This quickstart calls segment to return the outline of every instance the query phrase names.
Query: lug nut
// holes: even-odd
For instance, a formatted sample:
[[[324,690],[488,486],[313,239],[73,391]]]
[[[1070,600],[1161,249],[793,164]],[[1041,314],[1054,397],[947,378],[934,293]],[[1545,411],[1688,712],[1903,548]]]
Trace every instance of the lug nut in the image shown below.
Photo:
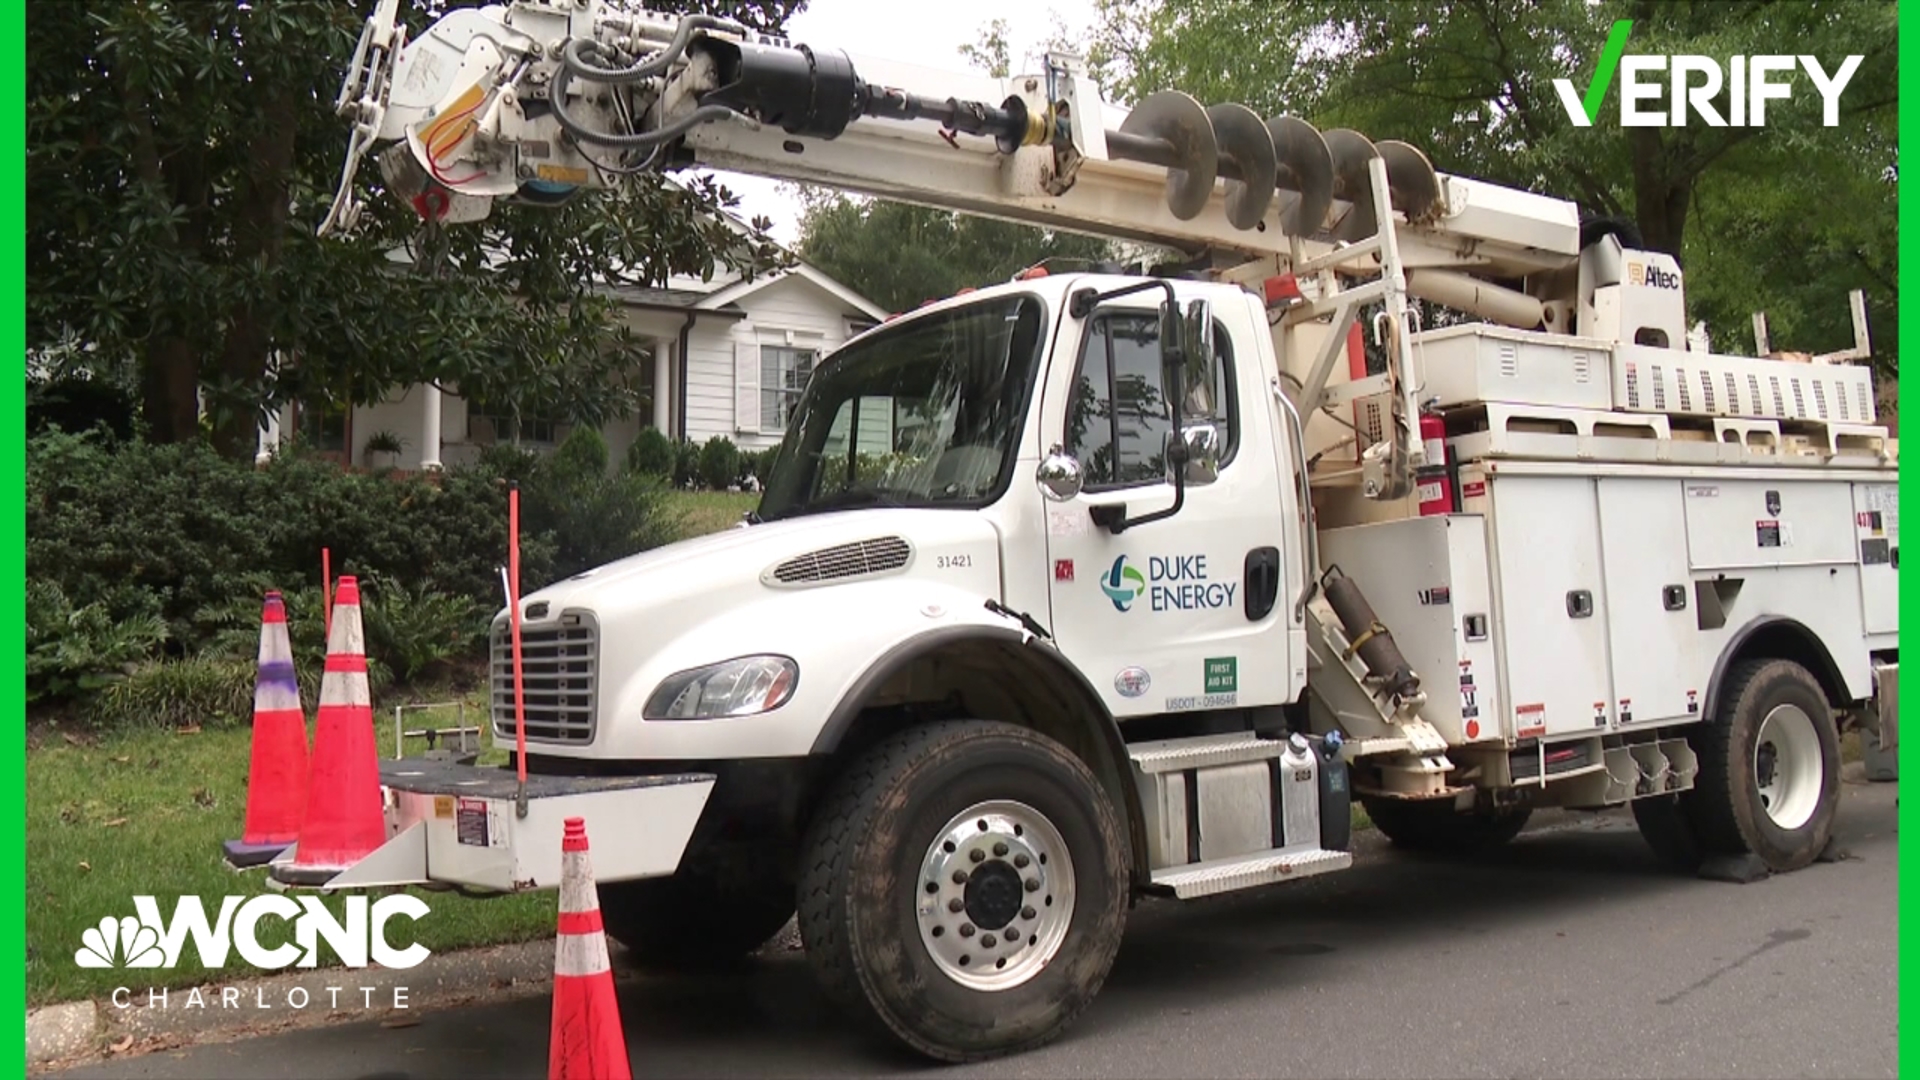
[[[991,948],[998,943],[994,934],[986,934],[981,939],[980,944],[986,948]]]
[[[1031,920],[1037,917],[1037,911],[1031,906],[1023,907],[1021,914],[1024,919]]]
[[[963,924],[959,931],[961,936],[969,938],[973,937],[975,933],[975,928],[970,924]]]
[[[947,905],[950,912],[957,913],[964,909],[964,901],[960,898],[952,898]],[[1032,918],[1031,913],[1027,917]],[[1031,907],[1027,910],[1031,912]]]
[[[966,872],[962,870],[956,870],[952,876],[952,880],[955,884],[960,885],[965,884],[968,879]]]
[[[1030,861],[1029,857],[1025,854],[1015,855],[1013,862],[1016,868],[1024,869],[1029,865]]]
[[[1040,886],[1040,881],[1037,878],[1033,879],[1026,879],[1024,884],[1026,892],[1035,892],[1039,890]]]
[[[1003,857],[1007,855],[1009,850],[1008,845],[1004,842],[998,842],[994,845],[993,852],[996,857]]]
[[[981,863],[986,857],[984,852],[978,849],[972,849],[969,854],[970,861],[974,863]]]

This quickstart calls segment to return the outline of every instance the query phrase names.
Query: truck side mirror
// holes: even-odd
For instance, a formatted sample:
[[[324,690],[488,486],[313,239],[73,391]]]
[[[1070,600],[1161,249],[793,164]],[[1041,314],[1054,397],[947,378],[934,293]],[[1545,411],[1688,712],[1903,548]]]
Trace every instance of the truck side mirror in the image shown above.
[[[1170,482],[1178,475],[1177,470],[1183,462],[1185,483],[1203,485],[1212,483],[1219,477],[1220,433],[1218,427],[1209,420],[1203,418],[1197,422],[1184,425],[1177,431],[1169,431],[1166,436],[1165,459],[1169,464],[1168,473]]]

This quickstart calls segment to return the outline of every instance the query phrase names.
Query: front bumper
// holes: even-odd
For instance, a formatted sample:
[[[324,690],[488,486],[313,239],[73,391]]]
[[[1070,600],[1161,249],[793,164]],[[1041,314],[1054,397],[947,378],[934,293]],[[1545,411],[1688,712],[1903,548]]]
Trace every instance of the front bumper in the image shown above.
[[[516,773],[506,768],[486,768],[428,759],[381,760],[380,765],[388,838],[386,843],[317,888],[324,891],[435,884],[498,892],[525,892],[559,887],[564,820],[577,817],[585,821],[596,883],[673,875],[716,783],[714,774],[696,772],[650,776],[564,776],[528,774],[525,817],[518,816]],[[273,862],[290,863],[296,852],[291,847]]]

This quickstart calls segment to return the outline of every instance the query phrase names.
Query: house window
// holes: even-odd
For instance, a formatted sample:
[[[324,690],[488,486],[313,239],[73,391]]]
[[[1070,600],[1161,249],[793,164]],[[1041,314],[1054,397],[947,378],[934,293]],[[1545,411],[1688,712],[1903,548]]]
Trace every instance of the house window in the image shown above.
[[[557,441],[559,422],[551,418],[523,415],[516,420],[510,407],[493,405],[476,401],[469,404],[467,419],[467,441],[479,445],[502,443],[524,443],[551,444]]]
[[[344,407],[323,402],[315,403],[302,402],[296,406],[298,435],[301,442],[311,449],[323,453],[345,453],[347,448],[348,412]]]
[[[1114,313],[1094,318],[1086,337],[1067,418],[1067,435],[1072,455],[1080,462],[1089,491],[1166,481],[1165,441],[1169,426],[1158,337],[1160,323],[1154,314]],[[1214,356],[1209,368],[1211,394],[1197,395],[1189,391],[1181,413],[1186,424],[1209,419],[1221,426],[1221,464],[1230,459],[1238,441],[1227,333],[1216,323]]]
[[[761,430],[772,432],[785,431],[812,371],[816,356],[816,351],[764,345],[760,349],[761,367]]]

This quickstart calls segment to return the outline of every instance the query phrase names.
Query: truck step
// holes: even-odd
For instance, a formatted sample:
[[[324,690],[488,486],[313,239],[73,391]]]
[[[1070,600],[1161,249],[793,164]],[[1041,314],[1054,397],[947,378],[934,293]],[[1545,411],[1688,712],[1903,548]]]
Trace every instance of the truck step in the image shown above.
[[[1246,732],[1167,739],[1133,744],[1128,747],[1129,756],[1140,773],[1153,774],[1193,769],[1206,769],[1277,758],[1286,753],[1287,743],[1280,739],[1265,739]]]
[[[1316,848],[1283,852],[1272,851],[1175,867],[1155,872],[1152,877],[1152,885],[1170,890],[1178,899],[1190,899],[1303,878],[1347,868],[1352,864],[1351,852],[1325,850]]]

